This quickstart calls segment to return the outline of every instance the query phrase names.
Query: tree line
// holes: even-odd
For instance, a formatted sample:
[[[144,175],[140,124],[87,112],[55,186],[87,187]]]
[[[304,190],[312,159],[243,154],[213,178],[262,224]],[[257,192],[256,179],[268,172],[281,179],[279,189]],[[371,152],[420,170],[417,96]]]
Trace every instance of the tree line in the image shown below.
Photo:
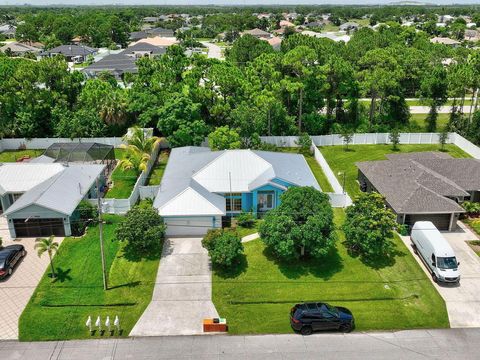
[[[407,97],[417,97],[430,108],[427,131],[437,131],[438,108],[452,98],[449,128],[478,142],[480,122],[476,101],[479,84],[480,58],[477,51],[463,47],[453,48],[440,44],[432,44],[425,32],[398,25],[373,30],[365,27],[354,33],[348,43],[294,34],[283,40],[281,51],[276,51],[266,42],[247,35],[238,38],[226,52],[226,60],[209,59],[200,55],[186,57],[183,46],[172,46],[162,57],[138,59],[138,74],[126,74],[121,85],[108,73],[87,81],[79,71],[69,72],[63,58],[46,58],[38,61],[0,56],[0,121],[2,136],[12,137],[77,136],[123,135],[126,127],[134,125],[153,127],[175,146],[199,144],[216,127],[227,126],[237,131],[242,138],[253,143],[259,135],[329,134],[346,131],[379,132],[398,130],[415,130],[415,123],[411,123]],[[463,110],[465,104],[471,104],[468,112]],[[466,99],[471,97],[475,100],[467,103]]]

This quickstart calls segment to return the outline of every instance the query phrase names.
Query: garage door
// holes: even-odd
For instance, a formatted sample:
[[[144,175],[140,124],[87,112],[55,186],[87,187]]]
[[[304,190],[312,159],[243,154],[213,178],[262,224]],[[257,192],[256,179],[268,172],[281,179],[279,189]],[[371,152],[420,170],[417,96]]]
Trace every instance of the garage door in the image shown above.
[[[205,235],[207,231],[213,227],[213,219],[210,215],[209,217],[202,217],[180,218],[163,218],[167,226],[166,235],[169,236],[201,236]]]
[[[406,215],[405,223],[411,226],[413,226],[415,222],[420,221],[429,221],[433,223],[439,230],[447,231],[449,230],[450,220],[451,214],[417,214],[413,215]]]
[[[17,237],[47,237],[51,235],[60,236],[65,236],[64,226],[63,223],[63,219],[59,218],[46,218],[44,219],[28,219],[26,222],[26,219],[13,219],[14,226]]]

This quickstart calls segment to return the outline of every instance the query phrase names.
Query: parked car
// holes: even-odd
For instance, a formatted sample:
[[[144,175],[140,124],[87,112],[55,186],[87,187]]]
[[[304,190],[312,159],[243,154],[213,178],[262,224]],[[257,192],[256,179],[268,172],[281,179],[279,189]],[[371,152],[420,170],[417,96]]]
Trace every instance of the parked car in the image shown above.
[[[458,268],[460,264],[456,259],[455,254],[450,245],[438,230],[432,222],[426,221],[421,221],[414,224],[411,234],[411,239],[414,251],[418,254],[427,267],[431,275],[434,282],[455,283],[459,283],[460,279],[460,272]]]
[[[25,250],[23,245],[10,245],[0,250],[0,279],[3,279],[8,276],[12,274],[14,268],[21,258],[25,256],[26,254]]]
[[[292,327],[295,331],[299,331],[303,335],[310,335],[312,332],[320,330],[339,330],[345,332],[350,332],[354,327],[354,318],[350,310],[343,307],[338,307],[330,305],[326,303],[305,303],[301,304],[297,304],[291,309],[290,318],[290,322]]]

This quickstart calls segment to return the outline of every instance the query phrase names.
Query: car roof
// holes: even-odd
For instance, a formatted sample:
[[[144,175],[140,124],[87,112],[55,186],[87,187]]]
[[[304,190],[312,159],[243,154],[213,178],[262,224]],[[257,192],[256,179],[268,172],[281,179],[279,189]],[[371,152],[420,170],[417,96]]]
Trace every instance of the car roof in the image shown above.
[[[8,256],[10,254],[15,251],[21,250],[24,247],[21,245],[9,245],[0,250],[0,258],[4,258]]]
[[[298,307],[299,308],[304,311],[315,312],[317,312],[321,310],[322,306],[323,306],[327,305],[324,303],[318,302],[320,303],[315,303],[311,302],[313,303],[307,303],[299,304]]]

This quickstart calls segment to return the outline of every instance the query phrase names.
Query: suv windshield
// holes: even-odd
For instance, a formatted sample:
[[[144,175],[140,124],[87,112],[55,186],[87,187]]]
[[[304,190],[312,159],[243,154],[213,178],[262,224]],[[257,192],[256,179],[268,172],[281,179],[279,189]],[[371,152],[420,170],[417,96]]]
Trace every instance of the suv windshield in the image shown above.
[[[437,267],[441,269],[454,269],[458,267],[457,262],[455,257],[438,257],[437,260]]]

